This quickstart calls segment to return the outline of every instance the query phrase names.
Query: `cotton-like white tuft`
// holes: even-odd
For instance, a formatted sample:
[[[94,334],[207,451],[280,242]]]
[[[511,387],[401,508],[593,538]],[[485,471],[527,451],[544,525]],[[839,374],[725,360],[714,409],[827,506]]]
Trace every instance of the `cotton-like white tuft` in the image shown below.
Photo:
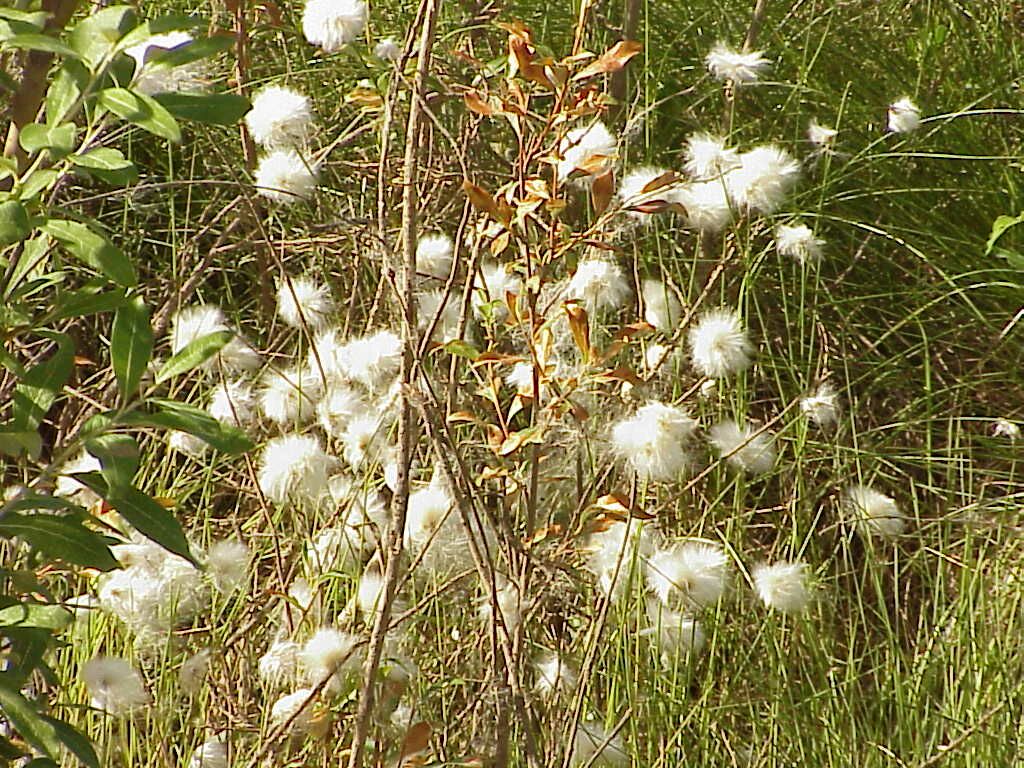
[[[313,331],[319,331],[326,327],[335,309],[335,303],[327,286],[319,285],[310,278],[305,276],[284,279],[280,284],[277,292],[278,314],[285,323],[295,328],[302,328],[304,324]]]
[[[360,383],[372,392],[389,386],[399,371],[402,355],[402,343],[400,337],[392,331],[384,330],[350,341],[345,347],[347,375],[352,380]]]
[[[180,309],[172,318],[170,339],[172,353],[176,354],[193,342],[213,333],[234,330],[230,328],[222,311],[217,307],[210,305],[196,305]],[[206,360],[201,367],[204,371],[215,370],[220,364],[229,372],[251,371],[260,365],[260,355],[236,332],[235,336],[228,341],[217,354]]]
[[[822,256],[822,249],[825,244],[824,240],[816,237],[811,229],[804,224],[798,225],[779,225],[775,231],[775,242],[777,250],[781,255],[797,259],[802,264],[812,264],[819,261]]]
[[[212,390],[208,410],[209,414],[222,423],[233,426],[245,427],[251,424],[256,414],[257,402],[251,385],[242,379],[218,383]]]
[[[656,545],[656,540],[649,527],[641,522],[632,520],[625,522],[616,522],[607,529],[590,536],[585,547],[588,553],[586,566],[597,578],[597,587],[616,601],[627,595],[631,585],[634,572],[646,558],[652,554]]]
[[[314,726],[316,719],[313,710],[315,701],[314,688],[303,688],[279,698],[272,706],[270,714],[270,722],[275,725],[282,725],[287,722],[291,723],[290,727],[294,733],[306,733]]]
[[[83,681],[91,697],[91,706],[112,715],[126,714],[148,704],[151,700],[139,675],[128,662],[120,658],[105,656],[100,656],[92,659],[83,666],[81,673]]]
[[[433,325],[432,340],[444,343],[457,339],[460,316],[460,302],[452,295],[445,296],[445,291],[441,288],[434,290],[417,293],[417,327],[424,334]],[[436,316],[438,322],[433,323]]]
[[[818,387],[816,391],[800,400],[800,410],[812,422],[824,430],[832,430],[837,424],[841,410],[838,399],[838,394],[830,383],[826,382]]]
[[[763,145],[741,154],[739,167],[729,172],[724,178],[729,195],[736,207],[742,210],[749,210],[770,215],[783,204],[800,176],[800,164],[783,149],[774,145]]]
[[[169,51],[180,49],[192,43],[194,38],[186,32],[179,30],[151,36],[141,43],[125,48],[124,53],[135,61],[133,88],[144,95],[151,96],[162,93],[200,93],[206,85],[208,71],[203,61],[195,61],[172,67],[158,66],[153,59]]]
[[[282,426],[296,426],[308,423],[315,417],[317,405],[323,394],[323,379],[317,372],[308,368],[283,370],[270,370],[262,377],[262,387],[259,393],[260,408],[267,418]]]
[[[559,154],[562,159],[558,162],[558,177],[560,181],[565,181],[575,172],[583,173],[585,179],[589,179],[606,171],[615,159],[616,149],[616,138],[601,121],[596,121],[590,125],[573,129],[567,132],[559,144]]]
[[[419,569],[427,576],[441,578],[452,573],[457,568],[472,567],[468,541],[457,512],[454,508],[454,499],[442,481],[435,477],[428,485],[413,490],[410,496],[404,538],[407,547],[413,557],[421,557]],[[484,530],[485,537],[491,535],[490,530]]]
[[[510,637],[514,637],[530,604],[529,599],[522,596],[517,584],[500,573],[495,573],[495,597],[501,619]],[[489,623],[492,619],[493,611],[490,590],[485,585],[483,594],[479,602],[479,614],[482,620]]]
[[[692,658],[697,656],[702,652],[706,642],[706,636],[699,621],[681,612],[673,610],[650,598],[645,608],[651,625],[639,634],[652,637],[656,648],[660,651],[662,664],[666,667],[672,667],[681,656]]]
[[[330,384],[324,396],[317,405],[317,415],[320,425],[328,436],[336,438],[343,434],[349,423],[354,419],[368,410],[368,406],[357,392],[344,384]]]
[[[625,766],[629,764],[629,758],[622,746],[621,739],[617,736],[610,738],[610,733],[596,722],[581,722],[578,726],[573,745],[573,749],[570,762],[570,766]]]
[[[302,651],[302,662],[308,683],[312,686],[318,685],[326,678],[331,678],[327,688],[337,693],[343,684],[342,677],[358,668],[358,661],[354,652],[357,646],[357,637],[330,627],[325,627],[318,630],[304,645]]]
[[[1021,434],[1021,430],[1019,425],[1005,418],[1000,418],[995,420],[992,431],[993,437],[1003,437],[1007,438],[1012,442],[1020,438]]]
[[[724,138],[704,133],[690,135],[686,143],[684,171],[695,181],[717,180],[726,173],[740,166],[739,153],[735,148],[728,148]]]
[[[266,148],[303,146],[308,137],[313,117],[313,113],[309,98],[300,92],[291,88],[276,86],[269,86],[258,92],[252,100],[252,108],[245,116],[245,121],[255,141]]]
[[[648,584],[665,606],[671,607],[702,608],[717,602],[726,591],[729,572],[729,557],[721,547],[707,543],[690,541],[676,543],[659,550],[648,558],[646,573]]]
[[[258,662],[258,673],[261,680],[266,686],[273,688],[287,685],[296,679],[301,665],[301,647],[292,640],[275,640],[260,658]]]
[[[620,181],[617,196],[630,217],[640,222],[651,222],[649,215],[652,211],[638,210],[631,210],[639,206],[659,208],[658,203],[669,203],[673,201],[675,192],[679,187],[679,181],[657,181],[670,174],[666,169],[650,166],[644,166],[630,171]]]
[[[838,134],[836,129],[826,126],[820,124],[816,119],[812,119],[807,130],[808,141],[812,144],[817,147],[819,152],[831,152]]]
[[[688,450],[696,435],[697,423],[684,409],[655,401],[640,407],[633,416],[620,421],[613,426],[611,436],[613,450],[618,457],[628,463],[640,477],[648,480],[668,482],[676,480],[692,464]]]
[[[190,433],[173,429],[167,436],[169,448],[182,453],[194,459],[199,459],[203,457],[209,449],[209,445],[202,439]]]
[[[385,589],[385,582],[378,563],[371,562],[366,568],[359,581],[356,594],[356,605],[361,614],[368,617],[376,616],[380,609]]]
[[[490,309],[495,320],[502,321],[508,314],[506,303],[508,293],[517,296],[522,293],[522,280],[502,264],[484,264],[475,280],[472,298],[472,304],[474,311],[478,317],[483,317],[486,311]]]
[[[416,272],[440,280],[447,280],[450,274],[454,258],[453,242],[445,233],[426,235],[420,238],[417,244],[416,255]]]
[[[402,53],[402,48],[394,39],[389,37],[382,40],[375,45],[374,50],[374,56],[384,61],[395,62],[400,60]]]
[[[769,431],[761,431],[749,424],[741,426],[735,421],[727,420],[714,425],[709,429],[709,439],[712,444],[729,465],[741,471],[754,475],[767,473],[775,466],[776,452],[774,445],[774,435]]]
[[[601,257],[591,257],[580,261],[574,274],[568,285],[566,293],[567,297],[583,301],[591,313],[604,309],[618,309],[627,303],[632,293],[630,282],[623,269],[613,260]]]
[[[249,547],[237,540],[223,540],[215,543],[208,548],[206,559],[207,572],[215,589],[223,594],[229,594],[245,586],[249,576],[249,566],[252,556]]]
[[[887,127],[890,132],[897,133],[910,133],[920,128],[921,118],[920,108],[909,98],[903,97],[889,106],[887,116]]]
[[[205,742],[194,750],[190,759],[188,768],[229,768],[227,743],[220,739],[213,739]]]
[[[382,423],[382,415],[373,410],[369,410],[351,419],[340,436],[345,460],[353,470],[357,470],[365,463],[380,461],[387,446],[387,428]]]
[[[578,675],[573,666],[556,653],[544,653],[533,664],[536,675],[535,691],[545,698],[568,695],[575,690],[578,679]]]
[[[719,308],[705,313],[689,331],[689,336],[691,359],[695,368],[701,375],[713,378],[721,378],[736,374],[746,369],[752,362],[753,347],[738,315],[735,311],[725,308]]]
[[[327,53],[335,53],[358,38],[365,26],[367,18],[367,8],[365,3],[360,0],[307,0],[302,17],[302,30],[308,42],[321,48]]]
[[[663,333],[672,334],[679,322],[682,310],[682,306],[674,291],[664,282],[654,279],[648,279],[643,282],[641,291],[644,307],[644,317],[647,322]]]
[[[907,522],[905,514],[900,510],[894,499],[881,493],[866,485],[856,484],[846,489],[843,496],[843,507],[857,531],[864,537],[875,536],[891,540],[903,533]]]
[[[293,149],[277,149],[262,157],[255,172],[254,182],[259,194],[273,201],[289,205],[313,197],[318,181],[318,172],[316,167],[312,165]]]
[[[687,225],[692,229],[709,234],[717,234],[727,227],[733,219],[733,212],[726,186],[722,180],[718,179],[680,186],[672,195],[672,201],[680,205],[685,211]]]
[[[189,695],[193,695],[200,690],[208,674],[212,654],[210,649],[203,649],[191,656],[183,662],[178,675],[179,684],[182,691]]]
[[[651,373],[658,369],[665,361],[668,356],[672,351],[668,346],[655,343],[647,346],[644,355],[644,361],[646,370]]]
[[[771,564],[765,563],[754,567],[751,574],[755,590],[762,601],[766,606],[784,613],[800,613],[809,605],[812,595],[808,582],[807,565],[801,562],[778,562]]]
[[[327,489],[329,472],[337,461],[325,453],[316,437],[301,435],[286,435],[270,440],[266,445],[260,460],[259,483],[262,492],[272,502],[282,504],[291,499],[307,504],[315,503]]]
[[[723,81],[730,81],[736,84],[747,84],[756,82],[767,72],[771,65],[771,61],[765,58],[762,51],[743,52],[733,49],[719,41],[712,49],[705,59],[707,67],[714,77]]]

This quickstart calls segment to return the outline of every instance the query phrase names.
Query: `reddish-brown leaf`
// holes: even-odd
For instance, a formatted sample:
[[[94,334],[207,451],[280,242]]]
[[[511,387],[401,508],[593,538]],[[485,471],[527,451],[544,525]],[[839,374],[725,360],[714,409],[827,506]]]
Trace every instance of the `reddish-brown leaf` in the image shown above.
[[[642,50],[643,46],[637,41],[622,40],[618,42],[594,61],[574,76],[574,81],[584,80],[599,74],[612,73],[620,70],[635,56]]]
[[[602,214],[608,207],[614,194],[614,170],[610,168],[595,178],[591,187],[592,204],[595,212],[598,215]]]
[[[473,112],[488,117],[495,115],[495,109],[487,101],[482,98],[478,92],[472,90],[464,93],[464,101],[468,109]]]
[[[399,757],[400,762],[411,756],[423,751],[429,746],[430,738],[432,734],[432,729],[428,722],[419,722],[410,727],[403,741]]]

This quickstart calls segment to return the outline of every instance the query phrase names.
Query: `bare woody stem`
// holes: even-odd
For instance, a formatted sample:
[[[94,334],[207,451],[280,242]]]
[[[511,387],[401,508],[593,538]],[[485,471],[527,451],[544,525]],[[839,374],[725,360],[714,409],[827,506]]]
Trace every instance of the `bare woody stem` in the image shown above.
[[[401,279],[398,284],[401,292],[403,352],[401,370],[401,404],[398,422],[398,475],[386,545],[386,559],[382,602],[372,630],[363,676],[348,767],[359,768],[363,765],[365,748],[375,697],[375,683],[394,601],[399,574],[410,489],[409,472],[412,460],[414,424],[410,398],[415,371],[418,342],[416,330],[414,289],[416,260],[418,195],[417,191],[420,127],[423,99],[431,61],[430,55],[441,0],[422,0],[421,11],[422,21],[418,61],[406,130],[401,236],[403,262]]]
[[[757,40],[766,15],[768,0],[756,0],[755,6],[750,25],[747,32],[743,47],[743,52],[749,52],[753,50],[757,44]]]

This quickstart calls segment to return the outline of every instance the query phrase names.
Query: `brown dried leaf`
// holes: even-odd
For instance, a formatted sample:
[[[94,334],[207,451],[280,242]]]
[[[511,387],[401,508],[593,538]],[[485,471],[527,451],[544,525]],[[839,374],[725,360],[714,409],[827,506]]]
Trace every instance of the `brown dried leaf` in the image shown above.
[[[508,230],[502,232],[490,242],[490,251],[493,256],[498,256],[508,248],[511,236]]]
[[[628,498],[621,493],[609,493],[597,499],[593,506],[603,511],[606,515],[623,521],[630,517],[642,520],[651,520],[657,516],[629,505]]]
[[[637,374],[627,367],[621,366],[614,369],[603,371],[598,376],[601,380],[608,381],[612,380],[614,381],[627,382],[635,386],[641,385],[644,381],[638,377]]]
[[[592,350],[590,341],[588,316],[585,308],[577,300],[569,300],[563,305],[568,317],[569,324],[575,341],[583,356],[584,362],[589,362]]]
[[[591,187],[591,191],[592,205],[596,214],[600,215],[606,210],[614,194],[614,170],[610,168],[595,178]]]
[[[673,171],[669,170],[653,179],[642,188],[641,194],[645,194],[650,193],[662,188],[667,187],[676,183],[680,180],[678,175]]]
[[[573,81],[585,80],[598,74],[611,73],[621,70],[628,62],[642,50],[643,45],[637,41],[622,40],[618,42],[594,61],[574,76]]]
[[[419,722],[410,727],[403,741],[399,757],[400,762],[411,756],[423,751],[429,746],[430,738],[432,734],[432,729],[428,722]]]
[[[510,35],[508,43],[510,52],[522,77],[527,80],[549,89],[554,89],[553,83],[545,72],[545,67],[536,61],[536,51],[528,40],[516,35]]]
[[[487,101],[483,99],[477,91],[471,90],[464,93],[464,101],[468,109],[473,112],[481,115],[489,117],[494,115],[496,111]]]
[[[448,424],[465,423],[475,423],[479,422],[479,418],[470,412],[466,411],[458,411],[449,414],[446,420]]]
[[[528,538],[523,543],[524,547],[528,549],[549,539],[561,537],[564,530],[562,525],[558,524],[552,524],[538,529]]]

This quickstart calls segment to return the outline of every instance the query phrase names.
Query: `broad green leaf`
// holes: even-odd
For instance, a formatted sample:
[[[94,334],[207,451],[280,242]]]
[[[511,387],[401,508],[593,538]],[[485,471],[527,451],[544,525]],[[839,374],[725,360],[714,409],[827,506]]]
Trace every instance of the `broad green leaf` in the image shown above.
[[[156,50],[147,57],[147,67],[153,70],[169,69],[203,59],[225,50],[232,48],[235,44],[235,39],[232,35],[225,34],[197,39],[188,44],[165,50]]]
[[[95,69],[125,35],[137,25],[137,18],[133,9],[126,5],[107,7],[86,17],[72,29],[68,39],[71,46],[91,68]]]
[[[246,98],[233,94],[217,94],[201,95],[178,93],[155,94],[154,98],[166,108],[175,117],[196,122],[218,125],[235,125],[251,108],[251,104]]]
[[[46,271],[49,265],[49,258],[51,238],[43,232],[35,237],[23,243],[17,262],[10,277],[5,297],[9,303],[12,299],[14,293],[19,289],[20,283],[31,275],[36,275]]]
[[[63,123],[53,126],[35,123],[25,126],[21,131],[19,137],[20,144],[25,151],[30,154],[46,149],[50,150],[51,154],[56,157],[62,157],[70,153],[75,149],[77,129],[73,123]]]
[[[70,118],[70,111],[89,84],[90,76],[88,68],[80,61],[73,59],[68,59],[63,64],[54,77],[47,90],[45,105],[45,115],[47,124],[54,124],[62,122]]]
[[[44,11],[24,11],[11,8],[6,8],[0,7],[0,18],[6,19],[10,21],[15,21],[30,25],[39,30],[43,28],[50,15]]]
[[[479,357],[480,353],[473,345],[463,340],[455,339],[444,344],[443,349],[451,354],[471,360],[475,360]]]
[[[136,166],[130,161],[117,149],[106,147],[99,147],[80,155],[72,155],[69,159],[76,167],[85,169],[108,183],[120,185],[127,185],[135,182],[138,177]]]
[[[20,184],[16,191],[20,199],[25,202],[32,200],[50,188],[59,178],[60,174],[56,169],[50,168],[33,171],[27,178],[22,179]]]
[[[27,33],[14,36],[0,42],[0,48],[42,51],[76,59],[79,55],[71,48],[56,38],[46,34],[38,33]]]
[[[32,512],[43,510],[51,510],[59,512],[65,512],[84,513],[84,508],[62,497],[29,493],[4,503],[4,507],[7,512],[27,511]]]
[[[118,489],[111,489],[106,498],[107,502],[141,533],[162,546],[169,551],[186,559],[198,566],[197,562],[191,553],[186,537],[177,519],[167,510],[146,494],[134,487]]]
[[[149,311],[141,296],[135,296],[122,305],[115,314],[111,333],[110,350],[112,364],[123,400],[126,402],[137,392],[141,378],[149,362],[153,347],[153,335],[150,323]]]
[[[0,247],[23,241],[31,234],[32,229],[27,212],[22,204],[15,200],[8,200],[0,204]]]
[[[253,446],[252,442],[241,430],[218,421],[205,411],[196,407],[175,401],[159,398],[152,398],[149,402],[160,410],[149,413],[132,412],[125,415],[120,422],[127,425],[145,427],[159,427],[186,432],[199,438],[217,450],[229,454],[237,454],[250,450]]]
[[[31,627],[50,630],[60,630],[68,626],[74,619],[72,612],[60,605],[52,604],[18,603],[0,610],[0,627]]]
[[[99,291],[94,288],[65,292],[59,296],[56,309],[51,316],[51,320],[58,320],[81,317],[117,310],[125,301],[125,289],[117,289],[109,291]]]
[[[55,728],[58,736],[67,749],[73,754],[88,768],[99,768],[99,761],[95,751],[87,737],[67,723],[58,719],[46,715],[42,716]]]
[[[997,217],[993,224],[990,237],[987,241],[985,255],[990,255],[996,244],[1010,228],[1024,223],[1024,213],[1014,217],[1003,215]]]
[[[46,360],[29,369],[15,388],[12,411],[13,415],[11,426],[16,430],[29,431],[37,428],[70,376],[74,363],[74,344],[68,336],[61,333],[39,331],[40,335],[55,342],[55,349]]]
[[[60,740],[57,731],[52,724],[42,717],[36,709],[9,680],[0,675],[0,707],[5,717],[25,741],[49,757],[58,759],[60,750]]]
[[[37,431],[11,428],[9,424],[0,426],[0,453],[16,458],[24,454],[35,460],[41,454],[42,440]]]
[[[42,226],[42,230],[55,238],[73,255],[86,264],[109,277],[120,285],[129,286],[135,285],[137,279],[134,268],[123,252],[111,243],[102,235],[84,224],[75,221],[51,219]]]
[[[0,17],[0,42],[21,35],[38,33],[41,28],[23,20],[16,20]]]
[[[179,126],[171,114],[160,104],[151,97],[123,88],[109,88],[99,92],[98,103],[115,114],[152,133],[179,144],[182,138]]]
[[[235,335],[233,331],[225,330],[205,335],[193,341],[170,358],[161,368],[156,376],[156,383],[160,384],[169,379],[188,372],[198,367],[220,351]]]
[[[128,435],[109,433],[85,439],[85,449],[101,463],[102,474],[107,486],[112,492],[130,487],[139,465],[140,453],[138,445],[134,438]]]

